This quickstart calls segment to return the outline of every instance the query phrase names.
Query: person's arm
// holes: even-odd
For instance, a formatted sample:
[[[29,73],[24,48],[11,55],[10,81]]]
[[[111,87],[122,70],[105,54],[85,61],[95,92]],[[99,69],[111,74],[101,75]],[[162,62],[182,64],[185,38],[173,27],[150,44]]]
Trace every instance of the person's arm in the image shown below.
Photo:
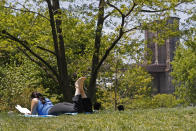
[[[39,101],[38,98],[33,98],[31,102],[31,115],[35,115],[37,113],[36,109]]]

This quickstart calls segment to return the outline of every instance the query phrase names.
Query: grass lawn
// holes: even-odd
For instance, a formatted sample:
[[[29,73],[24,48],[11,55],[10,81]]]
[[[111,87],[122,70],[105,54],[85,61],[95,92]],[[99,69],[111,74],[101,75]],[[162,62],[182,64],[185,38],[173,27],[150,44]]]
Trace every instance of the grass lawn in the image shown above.
[[[88,131],[129,131],[133,130],[144,131],[151,131],[155,130],[156,131],[160,130],[181,131],[187,130],[190,131],[196,131],[196,108],[192,107],[188,107],[186,108],[171,108],[149,109],[144,109],[125,111],[124,112],[102,111],[98,113],[90,114],[79,114],[74,116],[68,115],[62,115],[57,117],[45,118],[34,118],[24,117],[17,114],[8,115],[7,113],[0,113],[0,131],[55,131],[53,130],[62,131],[81,131],[79,130]]]

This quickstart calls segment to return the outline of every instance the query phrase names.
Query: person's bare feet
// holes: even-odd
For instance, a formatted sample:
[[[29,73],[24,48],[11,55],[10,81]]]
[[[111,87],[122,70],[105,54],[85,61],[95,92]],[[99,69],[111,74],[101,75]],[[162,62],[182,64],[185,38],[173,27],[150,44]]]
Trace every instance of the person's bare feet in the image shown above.
[[[83,89],[84,80],[86,80],[86,77],[80,77],[75,83],[75,88],[82,89]]]
[[[86,77],[80,77],[75,83],[75,89],[76,87],[75,95],[79,95],[80,94],[82,98],[87,98],[87,97],[83,88],[84,84],[84,80],[86,80]]]

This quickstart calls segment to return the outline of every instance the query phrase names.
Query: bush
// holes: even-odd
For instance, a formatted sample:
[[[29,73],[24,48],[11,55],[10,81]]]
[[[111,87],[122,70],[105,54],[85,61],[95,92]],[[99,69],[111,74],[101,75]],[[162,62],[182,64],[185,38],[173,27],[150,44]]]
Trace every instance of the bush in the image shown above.
[[[126,102],[125,109],[142,109],[151,108],[151,102],[152,98],[150,97],[139,97],[141,98],[131,99],[130,99]]]
[[[115,96],[114,91],[109,90],[102,88],[98,88],[96,93],[97,101],[97,102],[101,103],[101,108],[104,109],[112,109],[113,108],[114,110],[114,106]],[[119,96],[117,96],[117,99],[119,99]]]
[[[174,95],[170,94],[158,94],[154,96],[151,102],[151,107],[156,107],[154,108],[159,107],[174,107],[178,105],[179,103],[179,102]]]
[[[6,92],[1,99],[0,108],[0,112],[3,111],[16,111],[15,108],[15,107],[17,104],[23,106],[21,107],[26,107],[30,109],[30,100],[29,93],[30,95],[33,90],[34,89],[29,88],[24,88],[22,93],[16,92],[13,94],[9,94],[9,92]]]
[[[38,88],[41,80],[41,78],[39,78],[39,71],[35,65],[31,64],[30,65],[28,61],[23,61],[25,62],[20,64],[10,63],[12,64],[5,66],[7,67],[1,67],[0,70],[1,74],[0,79],[0,102],[1,100],[0,106],[0,110],[8,111],[9,110],[14,110],[16,104],[19,104],[26,107],[30,107],[29,104],[30,103],[29,98],[29,94],[35,89],[34,87]]]
[[[190,47],[184,48],[184,46],[179,46],[176,51],[176,54],[172,63],[172,67],[173,69],[171,73],[175,87],[175,95],[179,97],[182,101],[184,103],[187,105],[191,104],[196,105],[196,54]]]
[[[131,96],[133,99],[135,96],[136,95],[141,95],[150,96],[152,88],[151,87],[153,77],[141,67],[140,66],[136,66],[126,71],[119,81],[119,86],[118,91],[119,89],[119,95],[120,93],[121,97],[127,97]]]
[[[118,82],[117,93],[117,101],[118,105],[121,104],[126,105],[130,103],[130,98],[140,97],[144,97],[146,98],[150,96],[152,91],[151,92],[152,77],[149,73],[145,71],[142,67],[138,66],[133,66],[133,67],[125,72],[121,72],[124,74],[119,78]],[[97,101],[98,102],[102,103],[102,107],[105,109],[112,108],[114,108],[115,98],[115,93],[114,85],[116,84],[111,84],[113,85],[103,88],[99,87],[96,93]],[[144,102],[143,100],[140,102]],[[110,81],[111,83],[113,82],[111,81]]]
[[[124,105],[125,109],[138,109],[155,108],[160,108],[164,107],[169,108],[175,107],[181,103],[181,100],[176,98],[174,95],[170,94],[158,94],[152,97],[147,97],[144,95],[137,96],[133,99],[127,98],[129,97],[123,98],[118,97],[118,105]],[[102,94],[102,99],[99,98],[98,101],[101,102],[104,109],[108,109],[114,107],[114,94],[107,94],[110,92],[105,92],[103,96]]]
[[[132,102],[127,106],[132,109],[141,108],[158,108],[165,107],[169,108],[177,106],[179,104],[179,100],[177,100],[175,96],[171,94],[158,94],[152,97],[139,97],[130,101]]]

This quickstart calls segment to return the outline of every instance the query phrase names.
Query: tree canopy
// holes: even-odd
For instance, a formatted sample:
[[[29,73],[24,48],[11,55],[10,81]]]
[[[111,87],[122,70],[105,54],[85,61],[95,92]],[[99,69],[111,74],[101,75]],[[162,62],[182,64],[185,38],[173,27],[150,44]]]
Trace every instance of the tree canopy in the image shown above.
[[[44,70],[48,77],[52,78],[58,85],[58,90],[63,94],[63,98],[67,100],[71,100],[71,92],[72,88],[71,83],[76,77],[83,76],[87,74],[90,75],[88,86],[88,96],[95,100],[96,86],[96,81],[98,77],[100,69],[106,60],[112,53],[114,49],[119,47],[131,50],[139,50],[138,46],[142,45],[144,41],[142,37],[138,37],[138,31],[147,30],[145,29],[155,30],[164,28],[164,23],[157,23],[157,25],[150,26],[148,25],[156,20],[165,19],[172,15],[179,16],[178,12],[193,14],[195,10],[184,8],[180,8],[190,4],[195,4],[193,0],[175,0],[171,1],[149,0],[101,0],[97,1],[93,0],[82,1],[78,0],[71,1],[67,0],[40,0],[36,1],[32,0],[19,0],[12,3],[8,1],[1,1],[0,6],[0,34],[1,46],[5,47],[4,49],[8,51],[19,51],[30,60],[35,63]],[[173,32],[168,31],[163,38],[171,36]]]

